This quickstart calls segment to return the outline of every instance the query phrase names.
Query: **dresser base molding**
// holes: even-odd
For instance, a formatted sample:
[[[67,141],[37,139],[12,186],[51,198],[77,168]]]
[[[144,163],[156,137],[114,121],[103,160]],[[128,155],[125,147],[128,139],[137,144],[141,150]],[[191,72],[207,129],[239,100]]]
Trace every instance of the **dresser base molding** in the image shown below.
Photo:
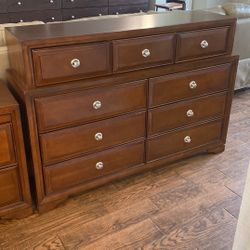
[[[216,142],[218,143],[213,143],[208,145],[204,145],[193,149],[178,153],[172,155],[152,162],[134,167],[127,168],[126,170],[120,171],[91,181],[71,188],[59,193],[55,193],[45,197],[37,207],[39,213],[44,213],[49,211],[63,204],[66,200],[70,198],[78,195],[83,194],[83,192],[91,190],[102,186],[110,183],[114,181],[118,181],[125,178],[158,168],[165,167],[163,168],[168,168],[167,164],[168,165],[176,162],[180,160],[184,160],[191,157],[199,155],[203,155],[209,153],[221,153],[225,148],[225,144]],[[220,151],[217,150],[220,149]]]
[[[22,202],[21,204],[21,202],[7,207],[1,210],[0,211],[0,223],[1,221],[1,220],[5,220],[20,219],[25,218],[31,215],[34,211],[33,207],[30,206],[30,204],[24,203]]]

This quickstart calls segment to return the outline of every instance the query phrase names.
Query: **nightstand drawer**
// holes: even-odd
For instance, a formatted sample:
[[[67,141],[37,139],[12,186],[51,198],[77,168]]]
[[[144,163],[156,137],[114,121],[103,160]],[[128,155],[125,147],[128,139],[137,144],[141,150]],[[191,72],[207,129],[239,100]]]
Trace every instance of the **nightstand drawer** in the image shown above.
[[[155,78],[150,79],[149,86],[149,106],[153,107],[185,99],[196,97],[200,95],[206,95],[211,93],[225,90],[228,88],[231,65],[229,64],[224,64],[213,67],[207,68],[186,72],[181,73],[173,74],[166,76]]]
[[[54,163],[84,154],[115,146],[145,137],[145,112],[138,113],[134,113],[129,115],[123,116],[81,126],[66,129],[41,135],[40,138],[42,152],[43,162],[46,165]]]
[[[102,43],[86,44],[82,45],[66,46],[57,47],[53,48],[41,49],[36,49],[32,51],[34,63],[36,84],[41,86],[57,82],[69,80],[73,80],[94,76],[106,74],[111,71],[110,46],[110,42],[100,42]]]
[[[121,147],[117,147],[111,150],[102,151],[102,152],[84,157],[71,160],[59,164],[44,168],[45,180],[46,192],[51,193],[70,188],[90,181],[104,176],[110,174],[116,173],[122,170],[124,170],[130,167],[141,165],[144,163],[144,141],[139,143],[129,144]]]
[[[229,47],[228,40],[229,33],[230,27],[224,27],[220,28],[212,29],[196,31],[191,32],[179,33],[177,37],[177,44],[176,61],[180,61],[189,60],[205,57],[213,56],[227,53],[231,53],[228,50],[228,45]]]
[[[12,167],[14,168],[11,168],[0,170],[0,206],[6,206],[21,201],[21,194],[19,189],[20,189],[19,185],[20,185],[19,181],[18,172],[16,167]]]
[[[226,93],[210,96],[204,97],[190,101],[183,102],[175,104],[163,106],[149,111],[149,119],[148,132],[150,135],[158,133],[188,125],[197,122],[199,122],[216,117],[222,117],[224,114],[226,99]]]
[[[113,42],[114,52],[114,71],[120,71],[139,68],[145,68],[158,65],[162,65],[169,64],[173,63],[174,51],[174,46],[175,36],[171,34],[167,35],[162,35],[147,37],[143,37],[131,39],[127,39],[119,40]]]
[[[0,124],[0,167],[15,163],[16,161],[15,156],[15,152],[13,140],[12,127],[10,123],[5,123],[7,124]],[[0,116],[0,123],[2,119]]]
[[[146,108],[146,101],[147,81],[139,81],[127,84],[109,87],[87,90],[43,98],[36,99],[35,103],[36,107],[39,129],[40,131],[44,131],[52,129],[85,123],[111,117],[117,115]]]
[[[221,137],[222,125],[222,121],[214,121],[216,122],[211,122],[204,125],[182,130],[181,131],[168,133],[167,134],[155,137],[149,140],[147,146],[147,160],[150,161],[155,160],[159,158],[166,157],[172,154],[192,149],[196,147],[202,146],[207,144],[219,142]]]

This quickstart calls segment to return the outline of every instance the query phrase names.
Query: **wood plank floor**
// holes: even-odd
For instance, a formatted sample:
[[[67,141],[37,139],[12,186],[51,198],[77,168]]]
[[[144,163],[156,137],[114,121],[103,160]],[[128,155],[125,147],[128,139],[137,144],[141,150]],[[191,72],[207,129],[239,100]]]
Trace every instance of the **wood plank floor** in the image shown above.
[[[120,249],[151,250],[156,249],[219,250],[231,249],[235,232],[247,170],[250,159],[250,89],[236,94],[233,105],[226,151],[221,154],[199,156],[173,164],[169,166],[139,175],[102,187],[71,199],[57,209],[42,215],[37,214],[22,220],[0,222],[0,249],[6,250],[11,249],[49,249],[53,250],[76,249],[104,250],[109,249]]]

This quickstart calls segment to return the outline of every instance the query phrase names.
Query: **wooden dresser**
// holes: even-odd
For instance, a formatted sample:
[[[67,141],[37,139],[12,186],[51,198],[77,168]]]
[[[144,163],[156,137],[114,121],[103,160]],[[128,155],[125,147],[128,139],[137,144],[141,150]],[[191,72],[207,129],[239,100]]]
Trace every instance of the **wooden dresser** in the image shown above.
[[[23,139],[21,122],[20,118],[19,107],[17,103],[5,85],[0,80],[0,219],[21,218],[29,215],[33,212],[31,204],[31,200],[29,183]]]
[[[102,184],[203,152],[216,153],[222,152],[225,145],[236,70],[238,61],[238,56],[231,56],[236,19],[200,11],[119,17],[115,22],[111,19],[71,23],[10,28],[6,31],[11,67],[8,73],[8,78],[14,92],[21,99],[26,111],[35,178],[38,210],[42,212],[52,208],[70,196]]]
[[[149,5],[147,0],[0,0],[0,23],[16,22],[31,21],[40,21],[49,22],[65,20],[69,20],[77,18],[94,16],[111,14],[110,15],[126,13],[134,13],[142,11],[148,11]]]

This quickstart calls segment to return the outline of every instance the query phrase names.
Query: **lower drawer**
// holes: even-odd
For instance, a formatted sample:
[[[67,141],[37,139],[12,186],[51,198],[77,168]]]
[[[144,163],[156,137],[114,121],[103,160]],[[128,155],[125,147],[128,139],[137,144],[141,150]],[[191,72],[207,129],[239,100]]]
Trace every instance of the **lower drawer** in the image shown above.
[[[204,145],[220,140],[221,136],[222,125],[222,121],[221,120],[215,121],[199,126],[181,130],[180,131],[168,133],[160,136],[155,137],[149,140],[147,144],[147,160],[150,161],[170,155],[176,153],[187,150]]]
[[[4,206],[21,201],[21,195],[19,191],[19,181],[17,168],[15,167],[16,168],[11,168],[5,169],[0,171],[0,206]]]
[[[85,154],[90,153],[131,141],[146,137],[145,136],[145,112],[139,112],[102,121],[80,126],[61,130],[41,135],[40,139],[41,143],[43,162],[46,165],[52,164]]]
[[[160,133],[169,130],[174,129],[194,123],[217,117],[224,115],[225,106],[226,102],[226,93],[222,94],[218,94],[204,97],[195,99],[190,101],[184,101],[176,104],[168,105],[150,110],[149,113],[149,117],[148,134],[150,135]]]
[[[139,165],[144,163],[144,141],[136,143],[124,145],[126,146],[117,147],[111,150],[107,150],[99,153],[76,159],[68,161],[48,167],[44,167],[45,184],[47,193],[51,193],[60,191],[95,179],[130,167]]]

